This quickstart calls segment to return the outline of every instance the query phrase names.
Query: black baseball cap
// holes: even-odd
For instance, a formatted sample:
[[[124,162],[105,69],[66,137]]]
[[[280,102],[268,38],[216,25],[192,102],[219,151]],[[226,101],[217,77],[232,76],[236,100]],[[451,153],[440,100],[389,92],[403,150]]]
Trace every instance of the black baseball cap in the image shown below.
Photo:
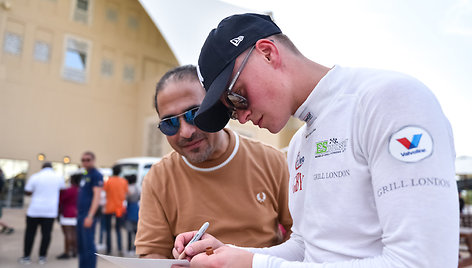
[[[276,34],[281,33],[280,29],[272,20],[270,16],[252,13],[246,13],[229,16],[221,21],[216,28],[210,32],[200,52],[197,69],[199,78],[206,91],[206,94],[200,107],[196,114],[194,121],[197,127],[207,132],[216,132],[224,128],[230,118],[230,114],[228,108],[220,101],[220,97],[227,87],[234,68],[236,58],[242,53],[253,45],[260,39]]]

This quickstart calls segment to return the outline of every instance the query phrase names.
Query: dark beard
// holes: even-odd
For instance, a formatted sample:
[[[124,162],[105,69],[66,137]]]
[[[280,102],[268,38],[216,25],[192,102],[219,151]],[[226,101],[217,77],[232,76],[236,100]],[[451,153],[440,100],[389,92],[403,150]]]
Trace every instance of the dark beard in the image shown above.
[[[196,148],[191,150],[189,155],[183,155],[192,163],[200,163],[205,161],[213,154],[214,150],[213,145],[212,147],[209,143],[209,146],[205,148]],[[207,136],[205,134],[198,132],[194,132],[190,138],[183,138],[181,139],[177,142],[178,146],[184,147],[195,140],[197,140],[202,139],[207,140]]]

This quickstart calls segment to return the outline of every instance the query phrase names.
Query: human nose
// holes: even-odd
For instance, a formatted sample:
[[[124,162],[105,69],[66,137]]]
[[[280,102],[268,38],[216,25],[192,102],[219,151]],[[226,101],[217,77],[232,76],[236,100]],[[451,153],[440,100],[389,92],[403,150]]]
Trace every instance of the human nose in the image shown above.
[[[193,134],[195,131],[196,126],[187,123],[184,119],[182,115],[179,119],[180,124],[179,135],[184,138],[190,138]]]
[[[237,110],[235,111],[237,115],[237,120],[242,124],[243,124],[249,121],[249,115],[252,113],[247,109],[245,110]]]

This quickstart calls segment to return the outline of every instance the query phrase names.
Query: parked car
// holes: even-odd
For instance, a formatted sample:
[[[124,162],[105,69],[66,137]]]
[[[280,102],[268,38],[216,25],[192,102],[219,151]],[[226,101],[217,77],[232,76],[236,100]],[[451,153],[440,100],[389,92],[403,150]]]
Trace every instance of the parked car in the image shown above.
[[[121,166],[121,171],[120,176],[123,177],[134,174],[137,178],[136,184],[140,190],[144,176],[146,175],[153,164],[159,161],[162,158],[154,157],[135,157],[133,158],[128,158],[120,159],[115,162],[114,166]]]

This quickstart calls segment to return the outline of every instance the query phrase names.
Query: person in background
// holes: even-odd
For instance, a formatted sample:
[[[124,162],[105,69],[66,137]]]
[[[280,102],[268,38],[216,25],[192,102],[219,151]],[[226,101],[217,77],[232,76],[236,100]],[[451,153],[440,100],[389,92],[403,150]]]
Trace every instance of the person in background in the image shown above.
[[[415,78],[397,72],[364,68],[352,68],[336,65],[330,68],[306,58],[272,20],[269,16],[257,14],[238,14],[223,19],[217,27],[210,32],[202,48],[198,62],[199,77],[206,90],[206,95],[194,119],[195,124],[204,131],[220,131],[232,117],[243,124],[250,121],[272,133],[279,133],[293,115],[305,123],[290,140],[287,158],[290,173],[289,192],[289,206],[293,221],[292,236],[284,243],[275,247],[252,249],[240,249],[227,246],[208,235],[184,249],[194,267],[305,267],[342,268],[361,267],[365,268],[394,267],[457,267],[459,247],[459,206],[455,173],[455,154],[452,129],[436,98],[429,88]],[[174,256],[182,252],[193,234],[189,232],[176,237]],[[207,246],[212,246],[215,253],[208,256],[204,253]],[[300,25],[307,33],[311,30]],[[186,198],[184,194],[176,198]]]
[[[60,255],[56,258],[62,260],[72,257],[76,257],[77,253],[77,238],[76,234],[77,216],[77,199],[80,181],[83,174],[73,174],[70,178],[70,187],[61,191],[60,196],[59,207],[60,215],[60,219],[59,219],[64,237],[64,252]]]
[[[266,144],[241,136],[229,129],[224,129],[216,133],[210,133],[199,130],[194,124],[193,118],[206,93],[198,80],[196,66],[188,65],[169,70],[156,85],[155,106],[160,120],[159,127],[174,151],[164,157],[152,166],[143,181],[140,205],[138,227],[135,244],[137,255],[148,258],[171,258],[174,239],[177,234],[200,227],[205,221],[210,223],[208,230],[224,241],[241,246],[269,246],[278,244],[288,238],[281,235],[278,224],[282,224],[285,230],[290,231],[292,219],[288,210],[288,171],[284,153]]]
[[[3,200],[0,200],[0,225],[2,228],[0,231],[0,233],[7,234],[11,234],[14,232],[14,228],[12,227],[2,220],[1,221],[2,216]],[[3,188],[5,184],[5,177],[2,169],[0,167],[0,193],[2,193]]]
[[[105,191],[101,191],[100,196],[99,209],[98,207],[97,212],[95,216],[97,220],[99,226],[98,235],[98,243],[96,246],[97,251],[99,252],[106,251],[106,245],[104,242],[104,237],[106,241],[106,219],[104,214],[106,202],[106,193]]]
[[[95,226],[96,222],[95,215],[99,207],[100,197],[100,192],[102,191],[103,181],[103,176],[94,165],[96,160],[94,152],[88,151],[83,153],[81,161],[85,171],[81,179],[77,202],[78,213],[77,218],[77,236],[79,260],[79,268],[96,268],[96,249],[94,240],[95,234]]]
[[[139,208],[140,192],[136,183],[137,179],[135,174],[131,175],[125,176],[128,182],[127,204],[126,211],[126,221],[125,226],[127,231],[128,239],[128,245],[127,249],[129,255],[134,256],[135,252],[134,240],[137,232],[137,225],[139,217]]]
[[[106,228],[106,252],[108,255],[111,254],[111,226],[112,218],[116,219],[115,220],[115,227],[117,239],[117,244],[118,254],[123,257],[122,244],[121,233],[121,229],[124,224],[124,218],[126,210],[123,204],[125,202],[128,190],[128,184],[127,180],[119,176],[121,170],[120,166],[117,165],[112,167],[113,175],[109,177],[105,183],[103,188],[106,193],[106,201],[104,213]]]
[[[460,191],[458,192],[459,200],[459,209],[461,216],[464,211],[465,203],[465,202],[464,198],[462,196]]]
[[[31,257],[30,257],[34,242],[37,229],[39,226],[41,230],[41,242],[39,250],[39,264],[45,264],[47,261],[47,254],[51,239],[51,236],[54,220],[58,215],[59,200],[60,190],[65,188],[65,182],[63,177],[55,173],[50,162],[45,162],[40,171],[32,175],[28,180],[25,187],[25,195],[32,197],[26,215],[26,226],[24,238],[23,256],[19,260],[20,264],[31,264]]]

